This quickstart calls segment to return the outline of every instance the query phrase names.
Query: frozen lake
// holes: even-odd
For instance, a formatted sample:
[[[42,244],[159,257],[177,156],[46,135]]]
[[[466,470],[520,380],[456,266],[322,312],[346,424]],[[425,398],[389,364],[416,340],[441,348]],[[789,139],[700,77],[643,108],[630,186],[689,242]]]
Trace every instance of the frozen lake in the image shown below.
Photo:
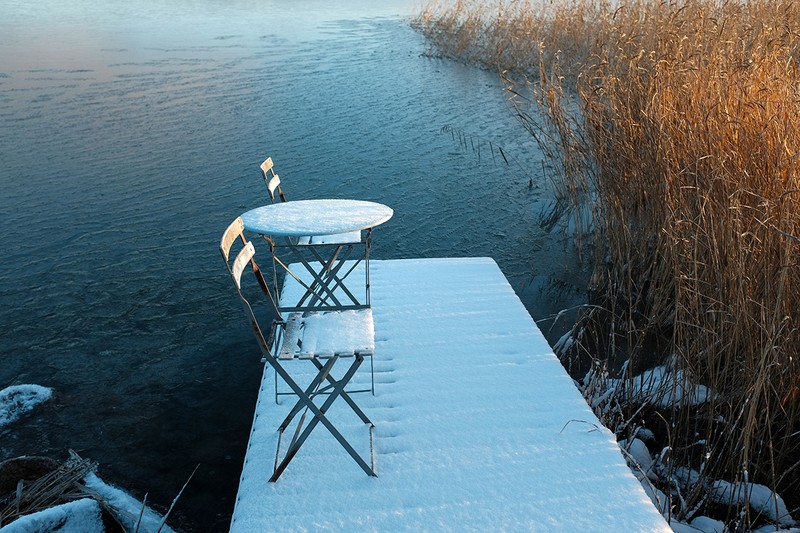
[[[91,1],[45,0],[36,3],[0,0],[0,224],[4,253],[0,268],[0,387],[30,382],[54,388],[54,397],[42,409],[0,431],[1,458],[24,454],[66,455],[68,447],[100,463],[100,476],[165,509],[198,462],[201,466],[176,508],[172,525],[185,531],[225,531],[228,527],[261,374],[260,357],[218,253],[218,239],[228,223],[240,213],[269,201],[257,165],[271,154],[290,198],[347,197],[381,202],[394,208],[394,218],[374,232],[373,258],[492,256],[537,321],[580,299],[574,261],[562,236],[548,233],[537,225],[550,194],[541,174],[541,157],[509,108],[495,73],[428,57],[425,40],[408,26],[414,2],[349,2],[334,8],[324,1]],[[507,165],[488,151],[489,140],[517,160]],[[465,134],[466,146],[441,129],[448,127]]]

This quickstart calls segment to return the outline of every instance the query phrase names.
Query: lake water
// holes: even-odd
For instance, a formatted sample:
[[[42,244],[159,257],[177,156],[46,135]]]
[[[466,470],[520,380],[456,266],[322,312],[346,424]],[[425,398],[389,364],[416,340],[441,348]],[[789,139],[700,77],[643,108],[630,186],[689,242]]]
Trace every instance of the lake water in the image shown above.
[[[582,300],[582,278],[565,238],[538,226],[551,195],[541,171],[541,156],[512,114],[496,74],[428,56],[425,40],[408,26],[413,2],[352,1],[334,8],[327,1],[96,0],[21,2],[0,0],[0,229],[4,254],[0,267],[0,387],[30,382],[55,388],[55,400],[0,432],[1,458],[25,454],[46,454],[64,458],[69,447],[100,463],[99,475],[164,510],[197,464],[201,466],[177,506],[171,523],[185,531],[227,531],[261,372],[260,357],[217,249],[222,230],[241,212],[269,201],[257,167],[270,154],[291,198],[349,197],[382,202],[394,208],[395,218],[374,232],[373,259],[483,255],[494,257],[537,320]],[[507,165],[492,147],[498,146],[510,157]]]

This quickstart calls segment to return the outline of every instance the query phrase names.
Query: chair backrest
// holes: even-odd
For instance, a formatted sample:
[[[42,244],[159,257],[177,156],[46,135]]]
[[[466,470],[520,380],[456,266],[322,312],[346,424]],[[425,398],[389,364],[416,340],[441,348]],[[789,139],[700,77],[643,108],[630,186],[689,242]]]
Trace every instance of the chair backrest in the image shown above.
[[[275,202],[276,194],[280,199],[281,202],[285,202],[286,200],[280,184],[280,179],[274,170],[274,165],[270,156],[260,165],[264,182],[268,189],[272,201]]]
[[[268,361],[274,365],[277,346],[280,341],[279,334],[279,324],[283,323],[275,301],[254,258],[255,254],[255,246],[244,237],[242,219],[239,217],[231,223],[223,234],[220,243],[220,252],[233,279],[244,310],[260,348],[263,357],[262,361]],[[242,278],[249,265],[250,266],[262,291],[269,299],[280,321],[273,321],[266,337],[255,312],[250,302],[242,290]],[[237,241],[241,241],[242,245],[235,257],[230,262],[232,247]]]
[[[235,283],[240,296],[249,308],[249,303],[242,292],[242,276],[248,265],[252,267],[252,271],[261,290],[270,301],[279,319],[281,315],[275,299],[255,259],[255,249],[252,242],[247,241],[244,235],[244,226],[241,217],[237,217],[224,232],[220,242],[220,251],[227,268]],[[231,251],[236,241],[241,241],[242,245],[232,262],[231,260]]]
[[[220,250],[224,260],[230,271],[230,266],[228,263],[231,249],[234,243],[237,239],[241,239],[243,246],[247,242],[243,234],[244,226],[241,217],[237,217],[228,227],[223,234],[220,244]]]

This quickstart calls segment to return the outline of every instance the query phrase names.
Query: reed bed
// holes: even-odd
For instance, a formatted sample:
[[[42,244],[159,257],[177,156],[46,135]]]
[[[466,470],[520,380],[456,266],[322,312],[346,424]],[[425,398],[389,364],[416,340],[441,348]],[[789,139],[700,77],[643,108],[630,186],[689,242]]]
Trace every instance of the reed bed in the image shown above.
[[[800,89],[798,73],[800,38],[800,5],[790,2],[640,1],[636,2],[558,1],[541,5],[526,1],[483,2],[434,2],[425,7],[415,23],[430,39],[435,53],[481,63],[504,72],[520,118],[545,149],[560,162],[559,188],[571,199],[576,226],[593,239],[595,268],[590,290],[594,297],[574,328],[564,362],[590,362],[593,391],[597,376],[625,378],[662,363],[687,385],[702,384],[708,393],[705,403],[680,394],[667,410],[648,404],[627,387],[617,388],[613,401],[596,391],[595,406],[622,438],[644,423],[655,426],[666,444],[660,455],[668,485],[660,487],[670,496],[669,512],[683,521],[714,509],[733,530],[746,530],[779,518],[744,505],[721,506],[709,493],[715,480],[726,480],[744,487],[760,482],[782,495],[795,515],[800,505],[800,181],[797,170],[800,147]]]

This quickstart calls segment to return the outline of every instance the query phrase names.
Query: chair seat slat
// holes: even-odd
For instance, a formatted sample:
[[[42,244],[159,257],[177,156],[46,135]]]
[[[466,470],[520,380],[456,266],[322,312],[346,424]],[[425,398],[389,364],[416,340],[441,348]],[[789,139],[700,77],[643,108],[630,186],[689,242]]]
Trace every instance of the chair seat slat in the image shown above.
[[[278,352],[279,359],[306,358],[315,357],[323,359],[337,355],[341,357],[353,357],[358,354],[364,356],[371,356],[374,350],[374,325],[371,309],[359,309],[361,310],[300,312],[291,313],[287,316],[282,345]]]

